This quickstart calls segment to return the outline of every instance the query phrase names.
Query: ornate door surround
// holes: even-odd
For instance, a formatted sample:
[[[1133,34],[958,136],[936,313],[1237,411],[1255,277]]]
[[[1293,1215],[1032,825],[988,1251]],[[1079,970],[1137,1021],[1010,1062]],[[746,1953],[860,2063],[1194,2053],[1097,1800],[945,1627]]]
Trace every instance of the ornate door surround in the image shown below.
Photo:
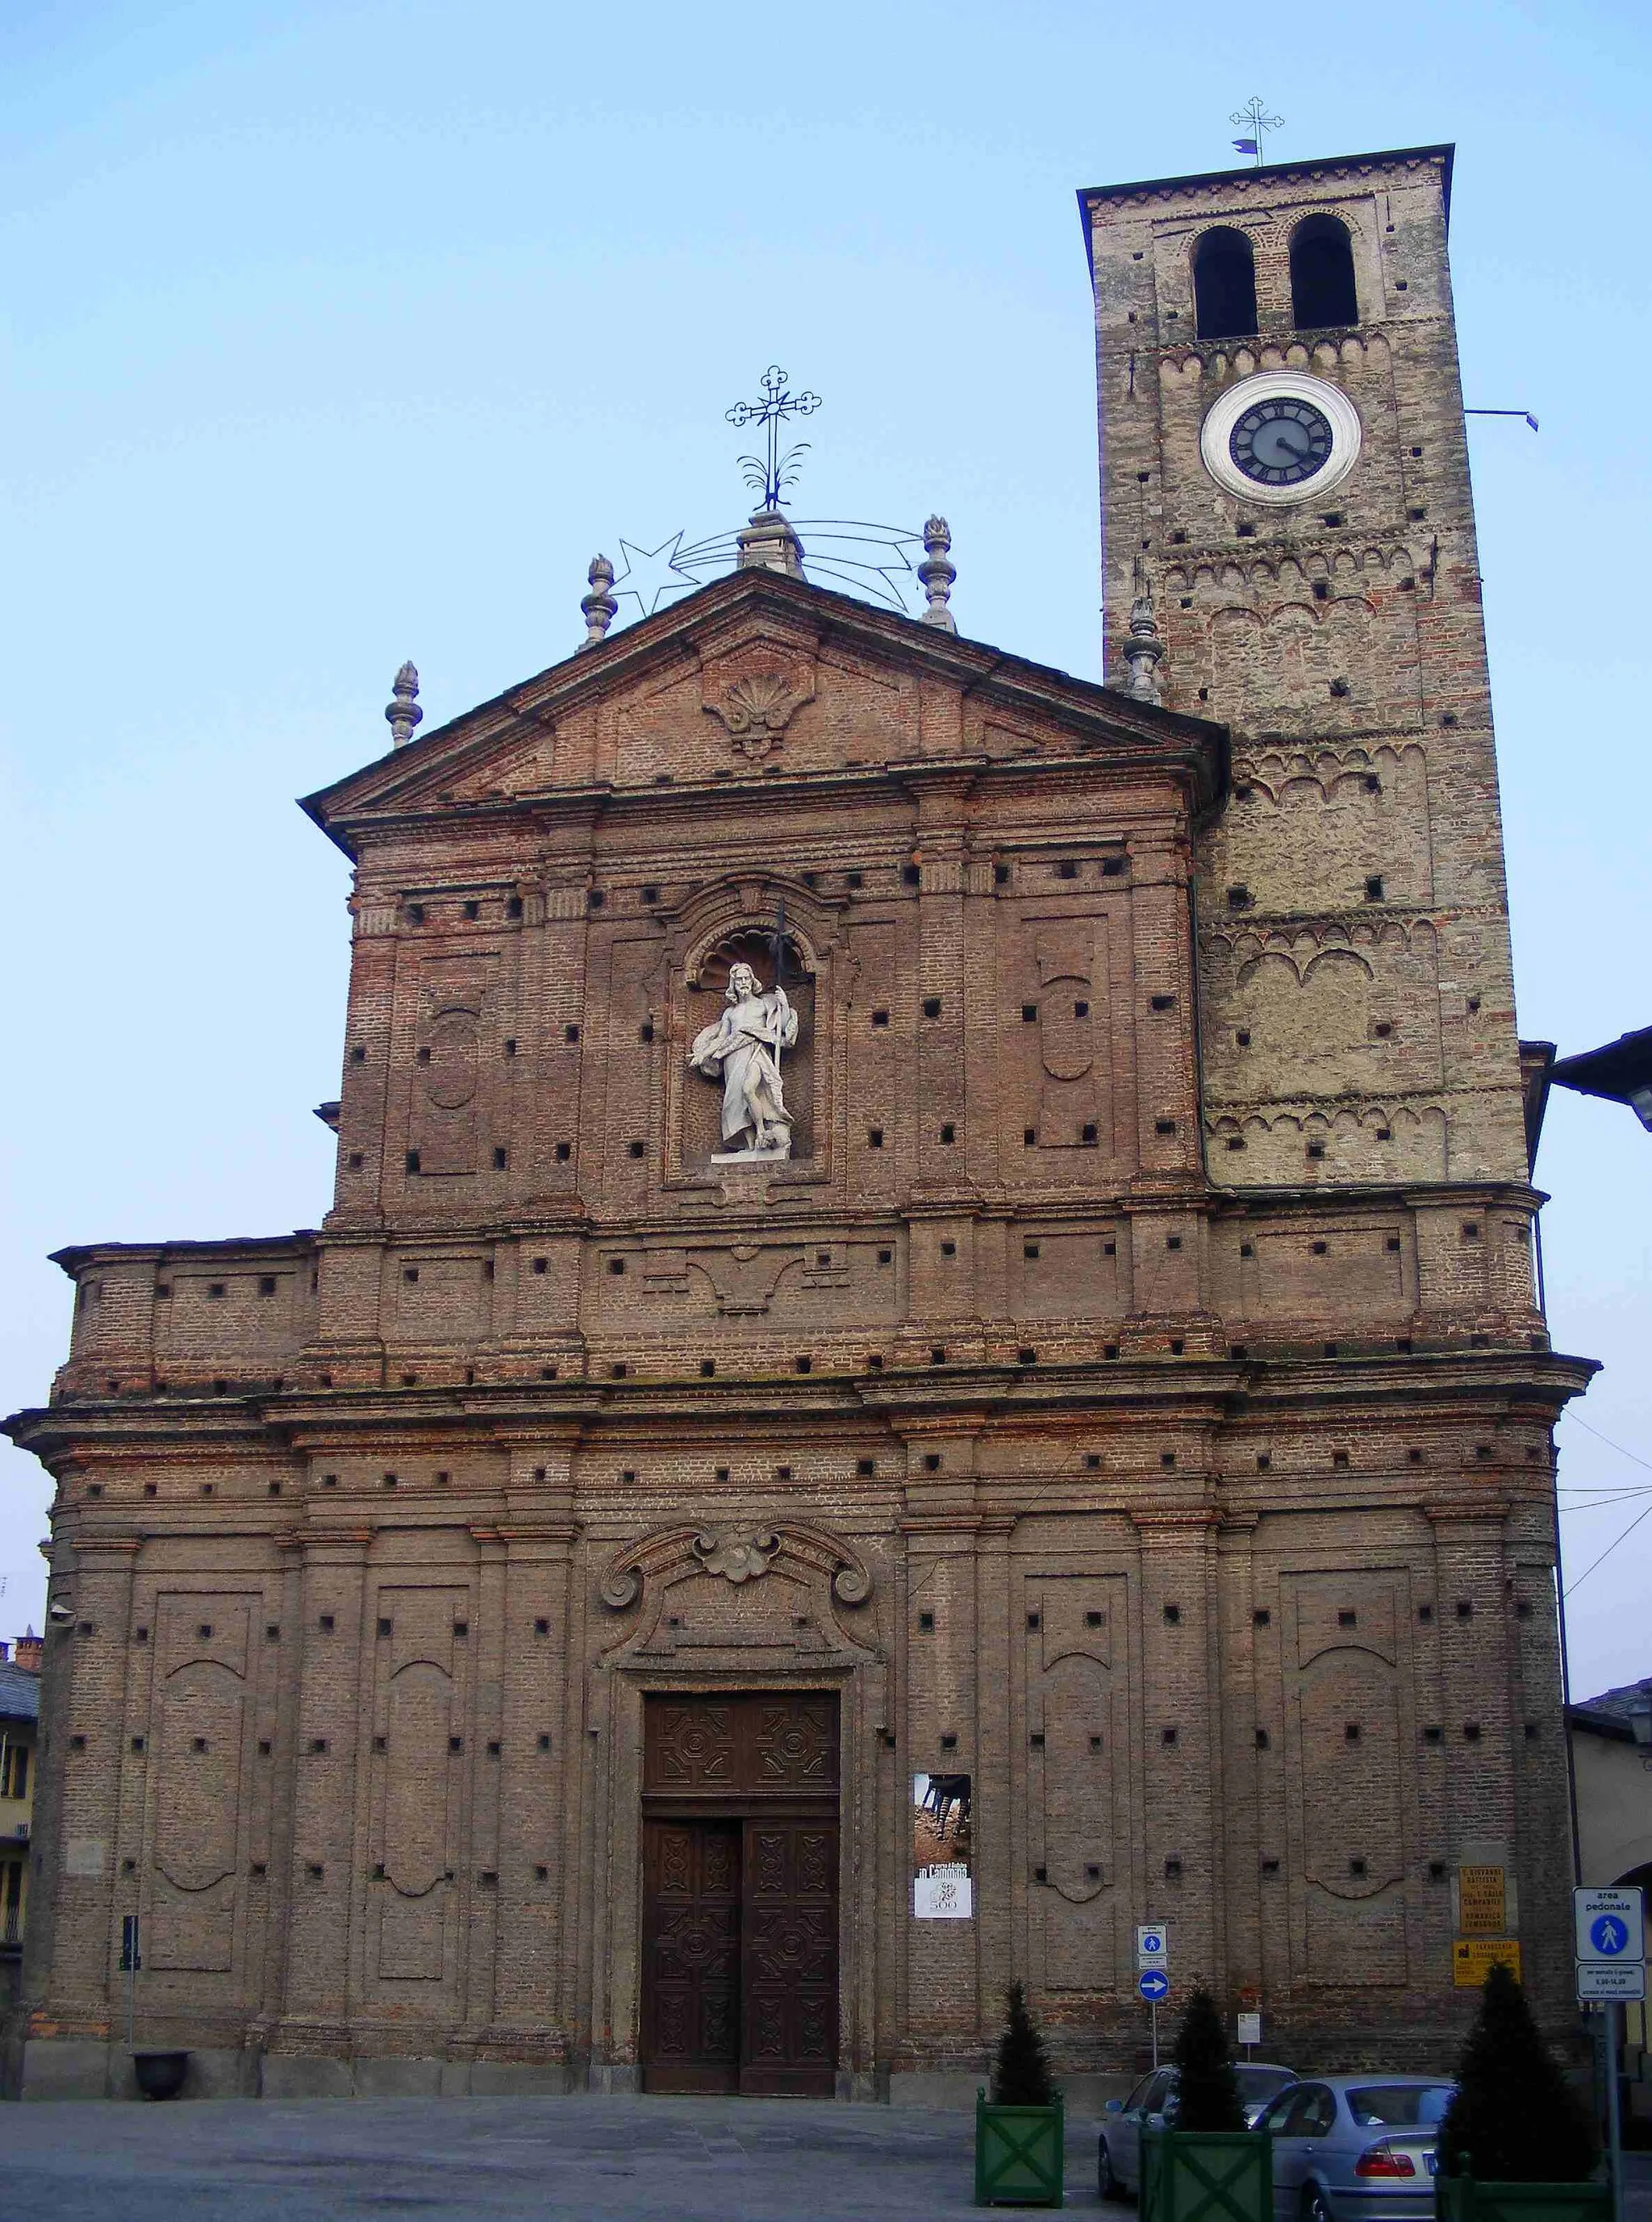
[[[839,1704],[837,1691],[815,1689],[653,1693],[644,1698],[642,2076],[644,2089],[832,2096],[838,2051]]]

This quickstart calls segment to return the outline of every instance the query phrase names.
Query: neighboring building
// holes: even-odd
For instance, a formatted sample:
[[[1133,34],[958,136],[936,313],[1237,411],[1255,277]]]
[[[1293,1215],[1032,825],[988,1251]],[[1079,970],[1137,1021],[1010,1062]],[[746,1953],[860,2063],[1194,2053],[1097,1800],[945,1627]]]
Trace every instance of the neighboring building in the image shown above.
[[[1652,1903],[1652,1676],[1642,1681],[1612,1690],[1567,1709],[1576,1809],[1579,1880],[1586,1885],[1628,1884],[1639,1886]],[[1652,2060],[1645,2004],[1631,2002],[1624,2005],[1624,2069],[1635,2109],[1652,2121]]]
[[[40,1689],[40,1641],[31,1632],[16,1642],[16,1664],[10,1657],[11,1647],[0,1641],[0,2015],[12,2008],[18,1994],[23,1931],[28,1898]]]
[[[616,636],[595,566],[587,648],[416,742],[411,673],[398,681],[393,750],[305,806],[357,867],[335,1202],[319,1233],[217,1243],[91,1244],[59,1253],[77,1289],[72,1346],[49,1404],[8,1423],[57,1476],[37,1892],[25,1982],[28,2087],[96,2092],[117,2084],[121,1917],[142,1915],[146,2040],[193,2049],[198,2087],[301,2092],[644,2087],[970,2095],[1014,1974],[1026,1976],[1065,2072],[1119,2075],[1144,2056],[1134,1926],[1169,1921],[1172,1977],[1261,2007],[1274,2049],[1320,2064],[1445,2065],[1474,1999],[1453,1975],[1514,1940],[1545,2018],[1571,2020],[1570,1849],[1554,1578],[1553,1424],[1592,1368],[1551,1353],[1533,1283],[1530,1179],[1475,547],[1445,246],[1450,151],[1436,148],[1099,190],[1081,197],[1096,296],[1110,687],[955,636],[813,585],[782,517],[754,519],[737,570]]]

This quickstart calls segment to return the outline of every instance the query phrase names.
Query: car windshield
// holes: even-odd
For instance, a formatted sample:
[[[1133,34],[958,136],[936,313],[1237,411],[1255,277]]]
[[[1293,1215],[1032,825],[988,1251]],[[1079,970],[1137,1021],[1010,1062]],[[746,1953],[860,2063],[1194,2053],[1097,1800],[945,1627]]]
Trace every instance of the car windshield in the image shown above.
[[[1296,2081],[1293,2072],[1286,2068],[1236,2063],[1234,2071],[1241,2100],[1247,2105],[1266,2101]]]
[[[1448,2084],[1397,2084],[1348,2088],[1345,2097],[1354,2123],[1361,2128],[1388,2128],[1437,2127],[1453,2095],[1453,2087]]]

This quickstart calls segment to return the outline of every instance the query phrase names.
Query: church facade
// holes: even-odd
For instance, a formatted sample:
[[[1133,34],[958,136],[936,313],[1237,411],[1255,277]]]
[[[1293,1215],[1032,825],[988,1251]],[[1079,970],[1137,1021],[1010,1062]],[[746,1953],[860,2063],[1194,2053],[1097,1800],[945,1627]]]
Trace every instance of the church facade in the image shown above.
[[[1081,194],[1096,307],[1110,686],[1086,682],[813,585],[782,518],[754,520],[739,568],[645,619],[585,650],[417,740],[404,688],[393,750],[305,806],[356,868],[336,1196],[320,1230],[258,1241],[91,1246],[60,1254],[77,1288],[72,1350],[48,1403],[7,1423],[57,1478],[29,1936],[9,2068],[26,2093],[125,2091],[123,1918],[140,1916],[139,2042],[190,2050],[194,2088],[269,2093],[718,2088],[920,2098],[972,2093],[1012,1976],[1024,1977],[1067,2073],[1121,2076],[1146,2056],[1135,1927],[1169,1924],[1171,1983],[1261,2010],[1270,2054],[1310,2065],[1442,2066],[1473,2000],[1460,1963],[1512,1950],[1547,2019],[1568,2012],[1570,1845],[1555,1588],[1552,1426],[1591,1369],[1551,1353],[1539,1303],[1478,574],[1446,252],[1450,152],[1433,148]]]

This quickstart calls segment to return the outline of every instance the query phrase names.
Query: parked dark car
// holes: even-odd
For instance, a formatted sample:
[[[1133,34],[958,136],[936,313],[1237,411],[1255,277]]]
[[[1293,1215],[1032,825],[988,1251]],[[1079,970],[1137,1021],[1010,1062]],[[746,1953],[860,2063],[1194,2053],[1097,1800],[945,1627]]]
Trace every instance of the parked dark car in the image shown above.
[[[1178,2070],[1167,2065],[1146,2075],[1123,2100],[1109,2100],[1098,2150],[1098,2185],[1102,2198],[1134,2195],[1140,2187],[1140,2147],[1142,2130],[1175,2126]],[[1253,2124],[1278,2092],[1297,2083],[1297,2071],[1277,2063],[1236,2062],[1234,2070],[1247,2124]]]
[[[1276,2096],[1256,2125],[1272,2132],[1275,2222],[1427,2222],[1435,2212],[1435,2133],[1454,2091],[1448,2079],[1366,2074],[1304,2080]]]

